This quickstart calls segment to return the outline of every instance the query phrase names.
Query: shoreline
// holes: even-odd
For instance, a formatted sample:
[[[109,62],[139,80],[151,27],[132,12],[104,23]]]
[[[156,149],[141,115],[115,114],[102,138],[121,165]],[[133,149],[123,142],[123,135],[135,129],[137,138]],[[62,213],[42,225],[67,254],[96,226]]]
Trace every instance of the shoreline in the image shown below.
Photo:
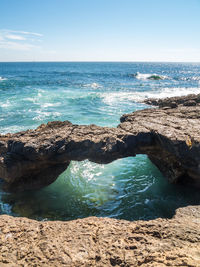
[[[95,125],[85,126],[74,125],[69,122],[52,122],[40,126],[35,130],[30,130],[14,134],[0,135],[1,173],[5,180],[11,181],[12,186],[16,190],[18,184],[24,190],[24,180],[16,179],[17,183],[13,182],[17,176],[23,174],[23,167],[26,172],[34,169],[31,164],[36,167],[39,160],[49,164],[52,175],[51,180],[44,180],[48,183],[57,178],[58,172],[66,168],[72,159],[82,160],[88,158],[94,161],[107,163],[122,156],[134,156],[139,152],[146,153],[152,161],[165,175],[172,182],[186,182],[199,184],[199,175],[198,170],[200,147],[199,125],[200,111],[200,95],[190,95],[185,97],[171,98],[159,100],[148,100],[150,104],[158,104],[159,108],[147,109],[123,115],[121,119],[121,123],[117,128],[99,127]],[[0,260],[1,266],[87,266],[167,266],[181,266],[185,265],[194,267],[200,265],[200,205],[177,208],[175,216],[171,219],[158,219],[146,221],[136,221],[132,222],[123,220],[92,217],[70,221],[37,221],[29,219],[4,215],[0,215]],[[30,180],[27,186],[33,188],[33,184],[45,186],[38,178],[34,181],[34,176],[29,176]],[[60,136],[61,140],[52,141],[55,136]],[[55,155],[60,169],[55,165]],[[50,175],[47,171],[45,179]],[[52,167],[56,173],[52,173]],[[38,175],[37,169],[34,175]],[[52,147],[46,146],[51,143]],[[54,162],[52,166],[50,159]],[[42,158],[45,154],[47,158]]]

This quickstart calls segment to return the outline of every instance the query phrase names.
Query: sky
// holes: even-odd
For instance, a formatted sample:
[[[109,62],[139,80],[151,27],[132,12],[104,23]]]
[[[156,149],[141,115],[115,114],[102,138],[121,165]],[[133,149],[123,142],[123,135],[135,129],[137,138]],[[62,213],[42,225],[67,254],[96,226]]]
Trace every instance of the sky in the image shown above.
[[[0,61],[117,61],[162,61],[185,62],[200,62],[200,0],[0,0]]]

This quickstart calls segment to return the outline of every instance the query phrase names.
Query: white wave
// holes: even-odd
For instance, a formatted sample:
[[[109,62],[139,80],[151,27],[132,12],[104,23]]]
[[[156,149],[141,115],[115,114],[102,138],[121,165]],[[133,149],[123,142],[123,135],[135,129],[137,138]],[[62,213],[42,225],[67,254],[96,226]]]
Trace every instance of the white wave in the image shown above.
[[[8,78],[4,78],[0,76],[0,81],[8,80],[6,79]]]
[[[10,126],[12,125],[5,127],[0,127],[0,132],[1,134],[14,133],[21,131],[26,130],[26,128],[22,126],[14,125]]]
[[[116,103],[120,101],[120,102],[123,101],[123,102],[126,101],[138,101],[136,100],[135,99],[137,92],[115,92],[113,93],[102,93],[103,102],[108,105],[111,105],[116,102]]]
[[[193,76],[191,79],[191,80],[196,81],[200,81],[200,76]]]
[[[44,108],[51,107],[59,106],[61,103],[57,102],[55,103],[44,103],[40,105]]]
[[[107,105],[111,105],[115,103],[124,102],[134,101],[135,102],[141,102],[148,98],[162,98],[180,96],[191,94],[199,94],[200,92],[200,88],[183,88],[185,87],[179,88],[170,88],[166,87],[168,88],[163,88],[159,90],[154,91],[138,92],[120,92],[108,93],[104,93],[100,96],[103,98],[103,102],[107,104]]]
[[[9,107],[10,105],[11,107],[11,104],[9,100],[8,100],[4,103],[0,102],[0,107],[5,108]]]
[[[48,112],[41,110],[37,110],[36,113],[38,115],[33,118],[34,121],[43,121],[48,118],[52,120],[56,119],[56,118],[60,117],[61,113],[57,112]]]
[[[84,87],[90,87],[94,89],[100,88],[103,87],[99,84],[94,82],[94,83],[89,84],[85,84]]]
[[[191,81],[200,81],[200,76],[194,76],[192,77],[188,77],[181,79],[187,81],[193,80]]]
[[[132,76],[134,76],[134,77],[140,80],[159,80],[168,79],[168,77],[163,75],[153,74],[146,74],[138,72]]]
[[[41,108],[56,107],[61,105],[61,103],[59,102],[49,103],[51,102],[44,102],[45,98],[44,99],[40,98],[39,99],[36,95],[36,97],[28,97],[23,99],[26,101],[28,101],[33,103],[34,104],[41,106]]]
[[[180,87],[182,88],[170,88],[166,87],[158,91],[154,91],[139,93],[140,96],[143,101],[146,98],[164,98],[169,97],[182,96],[190,94],[198,94],[200,93],[200,89],[196,87],[192,88]]]

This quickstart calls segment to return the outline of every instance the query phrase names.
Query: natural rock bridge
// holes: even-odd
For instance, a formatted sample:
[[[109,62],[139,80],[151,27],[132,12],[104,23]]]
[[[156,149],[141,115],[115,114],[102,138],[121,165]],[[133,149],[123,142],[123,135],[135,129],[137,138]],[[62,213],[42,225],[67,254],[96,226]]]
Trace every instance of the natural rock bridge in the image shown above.
[[[94,162],[105,164],[117,159],[140,154],[147,154],[150,159],[171,182],[183,182],[188,181],[197,185],[200,184],[200,126],[199,122],[200,116],[200,95],[188,95],[190,96],[159,100],[147,100],[146,103],[160,106],[157,108],[152,108],[123,115],[120,123],[117,128],[100,127],[95,125],[83,126],[85,125],[75,125],[67,121],[56,121],[40,125],[36,130],[29,130],[13,134],[0,135],[0,177],[6,181],[7,188],[16,190],[33,189],[45,186],[55,181],[59,174],[63,172],[68,166],[71,160],[81,161],[87,159]]]

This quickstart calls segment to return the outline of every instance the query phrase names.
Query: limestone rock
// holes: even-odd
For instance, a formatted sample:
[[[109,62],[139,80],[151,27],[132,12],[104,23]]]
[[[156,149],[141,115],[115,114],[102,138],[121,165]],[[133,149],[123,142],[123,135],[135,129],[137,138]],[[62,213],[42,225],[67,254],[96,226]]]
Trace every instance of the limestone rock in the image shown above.
[[[152,98],[146,99],[145,98],[144,103],[151,105],[153,105],[161,107],[171,107],[172,103],[176,105],[176,107],[181,104],[187,106],[194,106],[199,103],[200,103],[200,94],[190,94],[186,96],[176,97],[165,98],[161,99],[157,98]]]
[[[114,266],[129,267],[140,266],[144,267],[185,266],[195,267],[200,266],[200,208],[192,206],[178,209],[176,215],[173,219],[159,219],[148,221],[140,221],[132,222],[121,220],[91,217],[67,222],[39,222],[24,218],[15,218],[3,215],[0,216],[0,266],[20,266],[29,267],[33,266],[50,267],[60,266],[79,267],[90,266],[109,267]]]

